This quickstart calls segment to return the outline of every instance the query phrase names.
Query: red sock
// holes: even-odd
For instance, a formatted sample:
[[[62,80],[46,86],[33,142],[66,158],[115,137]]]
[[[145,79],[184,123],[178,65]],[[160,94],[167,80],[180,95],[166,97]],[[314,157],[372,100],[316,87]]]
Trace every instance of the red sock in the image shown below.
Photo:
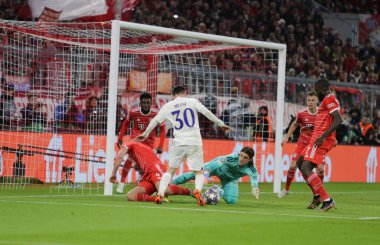
[[[302,174],[303,177],[305,181],[310,188],[314,196],[317,195],[319,194],[315,192],[315,191],[310,185],[307,180],[307,177],[306,176]]]
[[[172,195],[190,195],[190,190],[191,189],[187,188],[181,186],[173,185],[168,185],[169,190],[170,188],[171,194]]]
[[[285,188],[285,190],[289,191],[290,187],[291,184],[294,178],[296,170],[289,169],[287,173],[287,178]]]
[[[321,181],[322,183],[324,179],[324,173],[320,174],[317,174]]]
[[[136,201],[151,202],[155,202],[155,198],[156,197],[152,196],[142,193],[138,194],[136,196]]]
[[[314,191],[315,193],[319,194],[322,200],[326,200],[326,199],[330,198],[325,189],[323,186],[323,184],[319,177],[314,173],[313,173],[307,177],[307,181],[311,187]]]

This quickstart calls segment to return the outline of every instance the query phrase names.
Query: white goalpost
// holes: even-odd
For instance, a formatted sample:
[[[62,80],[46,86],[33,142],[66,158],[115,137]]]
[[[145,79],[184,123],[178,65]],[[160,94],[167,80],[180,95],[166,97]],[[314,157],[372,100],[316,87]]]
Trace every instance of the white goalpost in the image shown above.
[[[171,99],[171,88],[175,85],[186,86],[189,96],[199,99],[204,105],[233,129],[232,133],[225,135],[206,119],[200,116],[200,124],[204,145],[204,159],[208,161],[218,156],[240,151],[243,146],[253,147],[256,151],[255,162],[259,172],[260,182],[272,182],[276,193],[280,191],[282,172],[282,154],[281,143],[284,125],[290,120],[284,114],[286,45],[179,30],[119,21],[95,23],[71,23],[29,22],[0,20],[0,76],[1,80],[0,101],[0,189],[22,189],[31,185],[45,187],[51,193],[67,193],[112,195],[113,185],[108,182],[117,148],[115,144],[122,123],[131,108],[139,107],[139,95],[144,91],[153,95],[153,106],[159,108]],[[166,125],[168,131],[161,160],[167,164],[171,143],[171,125]],[[140,176],[133,169],[128,175],[127,182],[135,182]],[[188,171],[185,165],[180,167],[178,174]],[[130,140],[130,129],[129,128],[123,142]],[[249,181],[246,177],[239,181]]]
[[[274,185],[273,192],[278,193],[281,188],[281,171],[282,151],[281,144],[283,133],[284,107],[285,83],[286,49],[286,45],[267,42],[258,41],[222,36],[180,30],[127,22],[123,22],[114,20],[112,23],[112,37],[111,54],[110,77],[110,84],[118,84],[116,71],[118,67],[118,55],[120,51],[120,47],[119,43],[120,33],[123,29],[128,30],[135,31],[144,35],[154,34],[169,35],[181,38],[187,38],[195,43],[204,40],[219,43],[221,47],[215,47],[210,49],[221,50],[228,46],[233,49],[256,48],[268,49],[271,52],[278,52],[277,94],[276,109],[275,150]],[[112,172],[113,160],[112,156],[107,155],[106,164],[106,180],[108,180]],[[112,185],[106,182],[104,195],[112,195]],[[114,132],[114,123],[110,122],[110,116],[108,122],[107,132]],[[117,95],[117,86],[109,86],[109,94]],[[110,135],[107,136],[107,150],[113,147]],[[109,109],[116,106],[116,101],[109,101]],[[177,52],[181,53],[192,52],[179,48]],[[148,53],[154,50],[143,50],[142,53]],[[207,49],[199,48],[199,51],[206,51]],[[153,37],[151,42],[156,42]],[[166,54],[170,52],[166,51]]]

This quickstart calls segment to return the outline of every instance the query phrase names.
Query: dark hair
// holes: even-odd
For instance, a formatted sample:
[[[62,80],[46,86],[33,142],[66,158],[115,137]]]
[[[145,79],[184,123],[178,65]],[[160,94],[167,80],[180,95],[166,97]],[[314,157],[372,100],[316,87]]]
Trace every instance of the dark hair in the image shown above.
[[[182,94],[186,92],[186,90],[183,86],[177,85],[178,86],[174,86],[172,90],[172,95],[175,95],[173,96],[180,94]]]
[[[152,100],[152,95],[149,93],[145,92],[141,94],[139,98],[140,100],[140,101],[144,99],[148,99]]]
[[[239,152],[243,152],[245,153],[250,157],[250,161],[252,161],[252,160],[255,155],[255,150],[254,152],[253,148],[249,147],[243,147],[241,151]]]
[[[263,109],[267,111],[268,113],[268,107],[266,106],[263,106],[259,107],[259,110]]]
[[[329,81],[326,79],[324,78],[319,80],[315,83],[315,87],[319,87],[327,89],[325,90],[329,89],[330,85]]]
[[[307,96],[318,96],[316,91],[314,90],[310,91],[307,93]]]

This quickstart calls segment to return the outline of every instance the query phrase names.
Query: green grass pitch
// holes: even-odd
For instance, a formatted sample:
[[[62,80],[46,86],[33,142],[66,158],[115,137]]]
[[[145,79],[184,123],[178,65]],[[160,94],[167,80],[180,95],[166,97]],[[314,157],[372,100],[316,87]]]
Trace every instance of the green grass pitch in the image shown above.
[[[171,197],[171,203],[158,204],[138,202],[127,202],[124,195],[103,196],[73,195],[69,192],[60,192],[60,194],[50,194],[40,188],[30,187],[20,190],[0,188],[0,244],[50,245],[98,244],[214,244],[324,244],[380,244],[380,184],[338,183],[327,183],[326,188],[336,202],[336,209],[323,213],[316,210],[307,210],[306,207],[311,200],[310,191],[304,183],[292,184],[292,192],[280,200],[272,192],[272,184],[261,184],[261,196],[259,201],[251,195],[248,184],[240,184],[240,197],[237,205],[226,205],[223,200],[216,206],[198,207],[192,197]],[[127,190],[135,185],[127,185]]]

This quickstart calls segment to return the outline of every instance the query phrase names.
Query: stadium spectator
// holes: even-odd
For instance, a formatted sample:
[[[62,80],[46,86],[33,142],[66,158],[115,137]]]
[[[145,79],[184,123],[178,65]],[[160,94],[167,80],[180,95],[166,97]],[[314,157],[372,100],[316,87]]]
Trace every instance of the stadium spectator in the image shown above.
[[[375,131],[373,126],[370,121],[370,118],[366,116],[364,116],[359,124],[360,129],[361,133],[361,138],[363,146],[364,145],[373,145],[374,143]]]
[[[26,131],[39,132],[43,132],[47,122],[43,107],[43,103],[39,102],[37,102],[34,107],[32,113],[32,119],[30,123],[26,126],[25,125],[25,129]]]
[[[27,105],[22,109],[21,109],[20,113],[22,121],[22,127],[24,128],[30,125],[33,121],[35,107],[37,103],[37,99],[35,95],[33,93],[29,93],[27,96]]]
[[[272,124],[271,120],[268,115],[268,107],[266,106],[261,106],[259,109],[257,119],[255,126],[253,130],[253,139],[256,140],[268,141],[271,138],[273,138],[273,133]]]
[[[83,128],[83,124],[85,119],[83,113],[79,111],[79,110],[75,103],[75,94],[70,91],[65,94],[64,102],[60,105],[57,105],[54,112],[55,125],[54,126],[55,130],[61,131],[62,130],[77,131],[82,129]]]
[[[195,176],[195,189],[193,193],[198,202],[198,205],[205,206],[206,204],[201,196],[201,192],[204,184],[203,167],[203,157],[202,140],[199,128],[198,112],[204,114],[207,118],[215,123],[226,132],[231,131],[230,127],[227,126],[203,105],[197,100],[193,98],[186,98],[186,91],[184,87],[180,86],[175,86],[172,91],[174,99],[164,105],[156,116],[152,119],[144,133],[138,137],[140,140],[144,140],[155,127],[157,124],[161,124],[167,119],[173,126],[174,133],[173,131],[174,138],[169,161],[169,167],[165,174],[163,175],[157,196],[156,203],[160,204],[166,188],[179,165],[184,159],[187,159],[187,164],[190,170],[194,172]]]
[[[249,147],[245,147],[238,153],[234,153],[229,155],[216,157],[204,165],[206,178],[216,176],[220,180],[222,185],[221,189],[217,186],[212,187],[220,192],[220,196],[224,199],[227,204],[236,204],[239,196],[238,183],[239,178],[246,176],[250,176],[251,191],[252,195],[259,199],[258,172],[253,160],[255,153],[253,149]],[[195,179],[194,172],[187,172],[173,180],[172,184],[179,185]]]
[[[18,128],[18,121],[19,117],[18,116],[17,109],[14,96],[15,95],[15,91],[14,84],[12,83],[7,82],[3,77],[1,80],[2,92],[0,98],[0,128],[2,129],[13,130],[17,130]]]
[[[376,53],[375,49],[371,46],[371,42],[370,39],[367,39],[365,42],[364,46],[359,50],[358,57],[360,61],[364,61],[368,60],[371,56],[375,56],[376,54]]]
[[[86,107],[84,111],[83,110],[83,115],[85,120],[84,124],[86,133],[93,134],[105,134],[106,130],[105,123],[105,117],[98,106],[98,101],[99,101],[98,97],[94,96],[89,96],[86,101]]]

